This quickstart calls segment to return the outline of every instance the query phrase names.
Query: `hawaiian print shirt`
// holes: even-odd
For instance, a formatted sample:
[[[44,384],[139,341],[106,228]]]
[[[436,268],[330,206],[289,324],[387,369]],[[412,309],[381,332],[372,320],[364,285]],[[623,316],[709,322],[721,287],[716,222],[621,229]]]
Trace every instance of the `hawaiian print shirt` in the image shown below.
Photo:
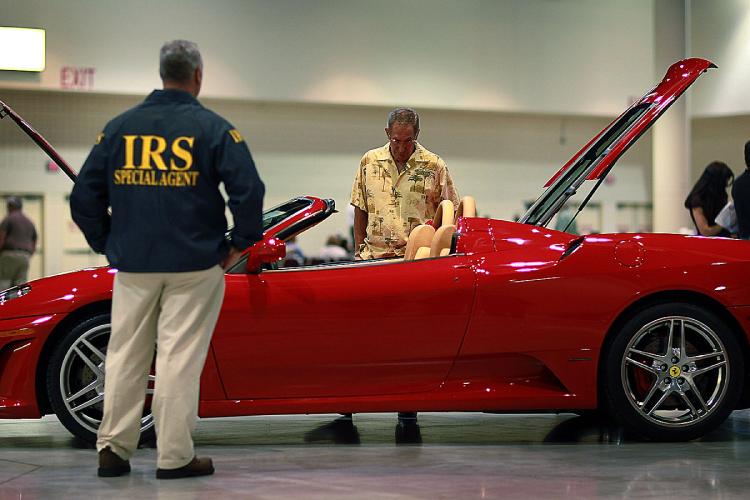
[[[446,198],[458,205],[458,195],[445,163],[441,158],[417,143],[414,152],[408,160],[404,171],[399,174],[396,164],[391,155],[389,145],[368,151],[363,157],[356,175],[351,196],[351,204],[368,213],[368,220],[366,237],[359,253],[361,259],[385,258],[404,255],[407,238],[412,229],[432,218],[440,202]]]

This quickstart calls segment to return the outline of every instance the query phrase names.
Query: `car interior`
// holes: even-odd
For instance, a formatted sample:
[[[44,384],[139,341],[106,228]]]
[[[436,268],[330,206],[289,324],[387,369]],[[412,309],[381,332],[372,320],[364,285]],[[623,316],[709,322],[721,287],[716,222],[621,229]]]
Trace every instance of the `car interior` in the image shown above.
[[[296,270],[316,268],[330,268],[334,266],[360,264],[391,263],[432,258],[450,255],[454,246],[454,237],[456,233],[456,220],[460,217],[476,217],[476,200],[471,196],[464,196],[455,210],[452,200],[444,200],[440,203],[432,219],[426,223],[417,226],[410,232],[407,242],[404,258],[375,259],[370,261],[346,261],[318,263],[309,266],[282,268],[289,270]]]
[[[387,264],[446,256],[451,254],[455,246],[456,222],[459,217],[477,217],[475,198],[467,195],[463,197],[456,208],[451,200],[443,200],[439,205],[432,219],[423,224],[417,226],[409,233],[404,258],[389,258],[364,261],[351,261],[316,262],[312,264],[300,266],[295,263],[291,265],[284,261],[277,263],[263,265],[263,271],[295,271],[338,268],[343,266],[360,265]],[[306,209],[309,205],[309,200],[303,197],[292,200],[269,210],[264,215],[264,227],[268,229],[293,213]],[[278,234],[281,239],[287,241],[311,226],[315,221],[306,221],[304,226],[290,228]],[[227,274],[245,274],[246,256],[229,270]],[[329,206],[321,216],[321,220],[335,210],[333,200],[326,200]]]

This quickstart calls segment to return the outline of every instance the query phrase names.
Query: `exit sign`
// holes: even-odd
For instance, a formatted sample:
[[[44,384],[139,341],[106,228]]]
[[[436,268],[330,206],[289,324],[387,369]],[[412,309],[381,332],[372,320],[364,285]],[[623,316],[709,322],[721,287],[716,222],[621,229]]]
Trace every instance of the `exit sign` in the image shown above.
[[[91,90],[94,86],[94,77],[96,70],[92,67],[81,67],[63,66],[60,71],[60,86],[64,89]]]

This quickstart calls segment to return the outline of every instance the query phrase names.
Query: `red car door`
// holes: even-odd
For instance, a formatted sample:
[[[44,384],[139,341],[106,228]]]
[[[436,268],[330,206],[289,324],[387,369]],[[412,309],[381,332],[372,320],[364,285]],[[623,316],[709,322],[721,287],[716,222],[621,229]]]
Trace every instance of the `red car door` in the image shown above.
[[[474,294],[474,275],[469,267],[469,256],[458,255],[440,258],[398,263],[367,262],[265,271],[258,275],[227,275],[225,301],[212,344],[223,383],[229,399],[314,397],[412,393],[437,389],[446,376],[457,354],[466,329]]]

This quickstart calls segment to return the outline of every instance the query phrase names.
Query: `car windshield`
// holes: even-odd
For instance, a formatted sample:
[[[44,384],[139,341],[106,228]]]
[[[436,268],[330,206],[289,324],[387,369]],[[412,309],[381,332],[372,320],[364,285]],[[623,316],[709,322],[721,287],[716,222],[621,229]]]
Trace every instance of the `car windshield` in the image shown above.
[[[307,198],[302,197],[290,200],[267,210],[263,214],[262,218],[263,232],[267,231],[296,213],[307,208],[312,205],[313,201]],[[231,240],[231,235],[232,227],[230,227],[225,234],[226,240]]]
[[[312,200],[305,198],[296,198],[266,210],[263,214],[263,226],[264,232],[296,213],[312,205]]]
[[[299,197],[288,201],[267,210],[263,214],[263,230],[266,234],[275,227],[295,217],[295,215],[305,211],[314,205],[315,198]],[[273,232],[274,237],[284,240],[315,225],[326,218],[335,211],[335,203],[332,199],[319,200],[325,202],[325,208],[314,214],[305,216],[293,223]],[[228,274],[245,274],[246,255],[227,271]],[[264,265],[265,268],[274,269],[278,266],[274,265]],[[231,230],[225,235],[230,238]]]
[[[524,223],[545,226],[552,218],[558,210],[570,197],[574,195],[590,173],[608,152],[611,146],[627,132],[633,125],[649,108],[651,104],[640,104],[627,111],[610,126],[608,130],[585,151],[580,156],[572,166],[563,173],[536,201],[519,221]]]

